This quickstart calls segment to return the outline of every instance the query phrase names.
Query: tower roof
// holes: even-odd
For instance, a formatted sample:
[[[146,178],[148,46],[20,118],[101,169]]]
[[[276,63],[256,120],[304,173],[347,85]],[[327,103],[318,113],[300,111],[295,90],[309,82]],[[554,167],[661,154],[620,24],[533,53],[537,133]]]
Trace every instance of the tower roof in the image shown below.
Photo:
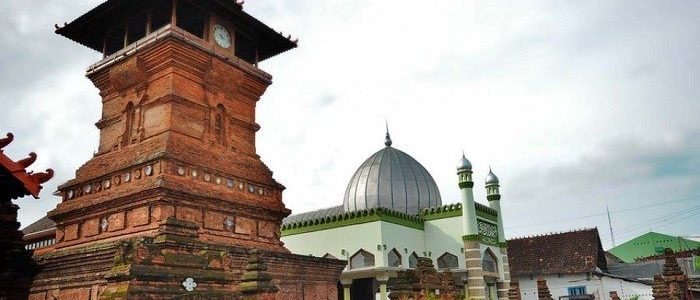
[[[147,9],[146,3],[152,4],[156,2],[136,0],[108,0],[99,5],[61,28],[57,24],[56,33],[97,51],[102,52],[103,48],[103,39],[109,31],[113,29],[115,24],[123,23],[124,19],[133,14]],[[234,25],[237,31],[243,32],[246,37],[259,42],[258,52],[259,62],[296,47],[296,42],[276,31],[252,16],[243,11],[243,6],[236,1],[230,0],[192,0],[199,6],[216,13]]]
[[[497,176],[492,172],[491,168],[489,168],[489,172],[486,177],[485,179],[485,183],[486,185],[499,184],[499,180]]]
[[[464,152],[460,160],[458,161],[457,168],[458,171],[471,171],[472,167],[472,165],[470,161],[465,157]]]
[[[427,170],[411,156],[402,151],[392,147],[390,142],[385,142],[386,147],[378,151],[363,162],[352,177],[346,189],[344,200],[344,210],[351,211],[379,207],[386,207],[403,213],[415,214],[423,209],[442,205],[440,194],[437,186],[434,180]]]

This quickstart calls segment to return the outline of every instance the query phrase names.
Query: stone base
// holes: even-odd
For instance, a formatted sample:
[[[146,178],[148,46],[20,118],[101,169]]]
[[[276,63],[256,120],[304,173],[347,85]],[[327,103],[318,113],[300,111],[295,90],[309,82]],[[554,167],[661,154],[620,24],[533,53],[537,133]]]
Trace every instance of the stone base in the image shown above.
[[[197,235],[198,226],[192,223],[169,218],[159,229],[158,235],[151,237],[132,238],[69,249],[60,249],[34,258],[43,269],[35,278],[29,299],[173,299],[243,299],[239,287],[249,256],[249,249],[238,247],[206,243],[198,240]],[[266,263],[273,282],[280,290],[276,294],[246,295],[244,299],[332,299],[337,297],[337,282],[345,265],[345,261],[302,256],[279,252],[267,252],[260,250],[260,258]],[[192,287],[189,292],[186,286]],[[192,279],[187,285],[188,278]]]

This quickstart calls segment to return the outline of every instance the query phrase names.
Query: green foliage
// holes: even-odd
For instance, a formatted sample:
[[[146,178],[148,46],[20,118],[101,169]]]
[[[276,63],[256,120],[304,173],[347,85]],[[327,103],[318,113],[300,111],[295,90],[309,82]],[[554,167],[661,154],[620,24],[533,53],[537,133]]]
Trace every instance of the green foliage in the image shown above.
[[[639,295],[635,295],[635,296],[630,297],[625,300],[639,300]]]

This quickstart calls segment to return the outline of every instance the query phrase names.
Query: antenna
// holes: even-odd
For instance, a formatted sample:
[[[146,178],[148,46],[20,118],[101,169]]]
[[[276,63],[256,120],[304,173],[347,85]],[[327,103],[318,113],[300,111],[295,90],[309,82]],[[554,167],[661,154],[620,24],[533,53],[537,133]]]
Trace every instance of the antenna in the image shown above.
[[[606,204],[606,209],[609,226],[611,237],[612,247],[614,248],[616,245],[613,232],[613,228],[612,227],[610,213],[609,208]]]

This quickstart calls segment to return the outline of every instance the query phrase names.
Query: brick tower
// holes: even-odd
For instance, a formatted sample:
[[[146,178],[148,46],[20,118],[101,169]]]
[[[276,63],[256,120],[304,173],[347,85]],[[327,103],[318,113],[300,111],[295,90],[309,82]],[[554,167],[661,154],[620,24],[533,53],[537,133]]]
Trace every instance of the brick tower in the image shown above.
[[[281,220],[291,212],[282,203],[283,186],[274,180],[271,172],[256,153],[255,136],[260,127],[255,121],[255,106],[271,82],[271,76],[257,67],[259,62],[295,47],[296,43],[244,12],[241,4],[228,0],[156,0],[152,1],[108,0],[55,32],[104,54],[104,58],[88,69],[87,76],[101,92],[102,116],[96,125],[100,131],[99,149],[93,157],[76,171],[76,177],[58,188],[63,201],[48,215],[56,224],[56,243],[52,252],[35,258],[45,269],[36,277],[32,293],[38,299],[65,298],[108,299],[126,296],[133,298],[197,296],[212,298],[236,298],[250,248],[260,249],[261,259],[267,262],[280,299],[312,299],[336,294],[336,282],[344,265],[342,261],[319,259],[291,255],[279,240]]]

